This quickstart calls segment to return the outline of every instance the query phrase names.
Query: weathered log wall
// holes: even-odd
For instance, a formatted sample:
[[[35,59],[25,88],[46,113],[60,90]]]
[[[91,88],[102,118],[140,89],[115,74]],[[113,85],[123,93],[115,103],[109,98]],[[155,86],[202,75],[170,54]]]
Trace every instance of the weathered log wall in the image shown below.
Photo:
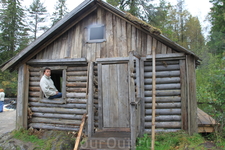
[[[37,128],[69,130],[77,130],[83,114],[87,112],[87,93],[88,75],[87,66],[81,65],[80,66],[66,67],[66,92],[65,101],[40,99],[41,92],[40,91],[39,82],[42,75],[42,67],[29,68],[29,99],[28,103],[31,111],[27,113],[30,118],[28,125]],[[186,83],[182,77],[184,75],[182,62],[185,60],[157,60],[156,65],[156,131],[162,131],[169,132],[183,129],[187,130],[187,114],[192,118],[192,114],[189,114],[186,109],[181,108],[191,107],[185,105],[186,98],[182,91],[185,91],[184,83]],[[150,61],[144,60],[143,67],[140,65],[143,69],[143,73],[139,73],[143,83],[144,111],[143,131],[147,133],[151,133],[152,107],[152,65]],[[98,72],[97,63],[94,66],[93,78],[94,104],[93,108],[95,128],[98,128]],[[137,91],[137,81],[136,84],[136,96],[138,96]],[[133,77],[137,78],[136,70]]]
[[[179,60],[161,61],[157,60],[156,65],[156,117],[155,119],[156,131],[175,131],[180,130],[182,126],[181,121],[181,99],[180,94],[181,96],[180,74],[180,69]],[[145,61],[144,64],[144,83],[145,113],[145,119],[144,124],[145,128],[144,129],[146,133],[151,133],[152,119],[152,66],[151,61]]]
[[[42,94],[40,89],[39,82],[42,76],[41,67],[30,68],[29,71],[30,76],[29,81],[29,99],[28,103],[29,105],[29,109],[28,114],[30,118],[28,124],[29,127],[47,129],[69,130],[74,131],[78,130],[81,122],[82,116],[85,113],[87,113],[87,80],[88,82],[87,75],[87,66],[79,66],[67,67],[66,72],[66,94],[65,100],[60,99],[60,100],[56,99],[50,100],[41,98],[40,95]]]
[[[98,58],[121,57],[128,57],[128,53],[133,50],[137,51],[141,56],[151,55],[151,51],[152,47],[156,47],[156,53],[159,54],[175,53],[176,52],[169,47],[154,38],[147,33],[141,30],[135,26],[121,18],[108,11],[103,9],[99,7],[99,8],[83,19],[61,36],[36,55],[36,59],[48,59],[71,58],[80,58],[82,57],[87,58],[87,61],[94,61]],[[106,41],[101,43],[87,43],[87,26],[98,23],[105,25],[106,33]]]

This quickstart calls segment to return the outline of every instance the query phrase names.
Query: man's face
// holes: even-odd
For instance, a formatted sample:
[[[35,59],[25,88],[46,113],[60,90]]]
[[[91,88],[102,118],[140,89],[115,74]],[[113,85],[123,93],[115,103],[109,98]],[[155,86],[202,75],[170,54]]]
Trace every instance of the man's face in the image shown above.
[[[45,70],[44,74],[47,76],[50,76],[51,74],[51,70]]]

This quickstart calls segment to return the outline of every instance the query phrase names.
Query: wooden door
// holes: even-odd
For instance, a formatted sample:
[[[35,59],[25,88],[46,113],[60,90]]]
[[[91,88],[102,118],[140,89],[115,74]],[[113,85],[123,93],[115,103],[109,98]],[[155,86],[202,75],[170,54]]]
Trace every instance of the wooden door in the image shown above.
[[[101,79],[102,88],[101,93],[102,91],[102,127],[105,128],[114,128],[119,127],[124,128],[130,127],[130,121],[129,100],[128,71],[128,65],[129,64],[126,63],[122,64],[102,64],[102,73],[100,81]]]

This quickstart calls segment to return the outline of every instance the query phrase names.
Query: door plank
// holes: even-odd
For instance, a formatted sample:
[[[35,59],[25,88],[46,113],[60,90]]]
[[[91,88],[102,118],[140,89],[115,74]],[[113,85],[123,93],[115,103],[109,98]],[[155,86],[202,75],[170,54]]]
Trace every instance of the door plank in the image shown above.
[[[102,92],[103,106],[102,105],[103,112],[103,128],[113,128],[130,127],[130,117],[129,108],[130,110],[129,103],[129,98],[128,77],[128,71],[127,73],[128,68],[128,64],[107,64],[103,65],[102,66]]]
[[[120,106],[119,109],[119,127],[129,127],[130,123],[129,119],[130,117],[129,110],[128,93],[128,77],[127,68],[127,64],[119,64],[121,65],[117,65],[118,75],[117,73],[118,84],[118,88],[119,106]]]
[[[103,108],[103,126],[106,127],[110,126],[109,121],[109,112],[108,107],[109,109],[110,105],[108,101],[109,97],[109,87],[108,89],[109,85],[109,65],[102,65],[102,91],[103,105],[102,110]]]
[[[109,108],[110,118],[109,123],[110,121],[110,127],[119,127],[118,124],[118,99],[119,101],[118,96],[118,92],[117,75],[117,67],[116,69],[117,64],[113,64],[108,66],[110,66],[110,71],[109,69],[110,75],[109,74],[110,78],[110,83],[108,88],[110,89],[110,98],[108,99],[109,105],[110,103]]]

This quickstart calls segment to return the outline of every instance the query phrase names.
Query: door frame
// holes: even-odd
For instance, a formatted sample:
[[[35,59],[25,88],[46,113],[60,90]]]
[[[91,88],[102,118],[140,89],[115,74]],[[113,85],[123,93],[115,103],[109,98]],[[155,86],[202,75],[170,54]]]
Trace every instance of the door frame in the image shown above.
[[[128,66],[128,70],[126,71],[129,71],[129,61],[129,57],[117,57],[115,58],[100,58],[96,59],[96,60],[98,67],[98,128],[99,130],[103,130],[104,129],[103,124],[103,103],[102,86],[102,65],[113,64],[127,64]],[[129,102],[128,102],[130,105],[130,98],[128,94],[128,98]],[[129,75],[129,72],[128,73],[128,81],[130,77]],[[123,129],[127,131],[127,127],[126,129]],[[128,87],[129,89],[129,84]],[[129,105],[128,107],[130,107]]]

